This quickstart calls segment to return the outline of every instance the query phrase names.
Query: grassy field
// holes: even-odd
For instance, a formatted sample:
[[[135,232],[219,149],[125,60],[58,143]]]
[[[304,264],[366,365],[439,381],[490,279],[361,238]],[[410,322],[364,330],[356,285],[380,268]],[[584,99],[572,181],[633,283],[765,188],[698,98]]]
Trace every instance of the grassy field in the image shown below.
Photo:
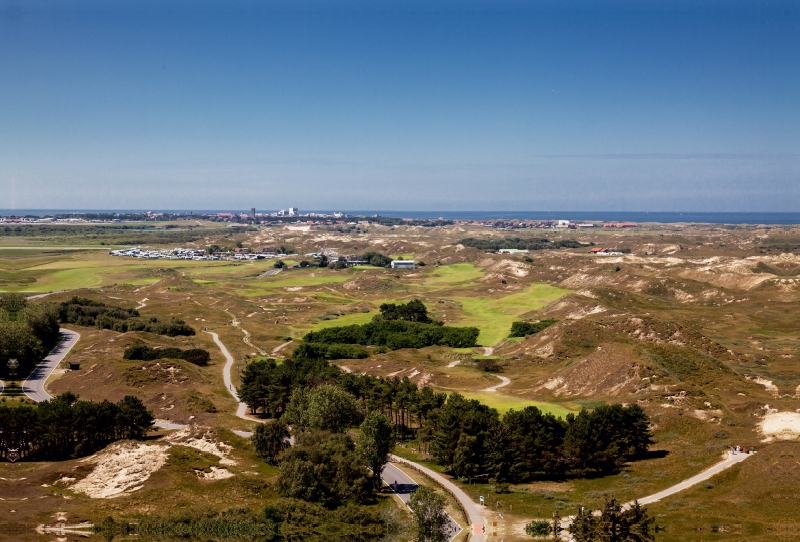
[[[426,285],[444,285],[462,283],[474,281],[484,276],[484,272],[473,264],[469,263],[456,263],[437,267],[434,272],[426,277],[425,282]]]
[[[512,409],[519,410],[529,406],[533,406],[539,408],[542,412],[552,414],[557,417],[565,418],[569,413],[577,413],[577,411],[558,404],[525,399],[503,394],[498,392],[460,392],[466,399],[475,399],[497,410],[502,414],[507,412]]]
[[[460,325],[480,327],[481,332],[478,339],[479,344],[490,346],[494,345],[507,337],[512,323],[525,313],[539,309],[571,292],[548,284],[533,284],[521,292],[512,294],[497,298],[484,298],[462,297],[455,298],[461,305],[465,316],[458,321]]]

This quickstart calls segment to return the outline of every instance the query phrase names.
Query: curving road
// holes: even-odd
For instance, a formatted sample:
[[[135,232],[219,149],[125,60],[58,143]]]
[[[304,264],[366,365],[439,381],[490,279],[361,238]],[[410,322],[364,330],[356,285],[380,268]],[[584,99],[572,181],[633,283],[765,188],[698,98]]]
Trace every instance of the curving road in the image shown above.
[[[406,506],[412,495],[419,486],[411,477],[392,463],[388,463],[385,467],[381,475],[383,481],[400,499]],[[449,521],[445,527],[445,531],[450,541],[464,531],[452,517],[448,515]]]
[[[390,457],[391,461],[410,465],[419,470],[443,487],[450,491],[459,502],[467,514],[472,527],[472,534],[470,538],[470,542],[482,542],[484,539],[484,521],[482,514],[485,507],[474,502],[461,488],[439,473],[429,468],[414,462],[392,455]]]
[[[56,367],[65,357],[79,339],[80,335],[76,332],[64,328],[60,328],[62,339],[49,354],[33,371],[24,382],[22,386],[23,391],[28,397],[37,402],[48,401],[51,397],[44,388],[47,379]]]

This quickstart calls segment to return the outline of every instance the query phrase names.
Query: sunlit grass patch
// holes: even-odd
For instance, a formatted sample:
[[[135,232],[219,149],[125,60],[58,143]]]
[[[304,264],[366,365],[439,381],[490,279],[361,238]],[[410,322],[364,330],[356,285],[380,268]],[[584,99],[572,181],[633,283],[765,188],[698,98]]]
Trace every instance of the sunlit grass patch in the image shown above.
[[[484,272],[473,264],[469,263],[457,263],[438,267],[426,278],[425,283],[429,285],[448,284],[467,282],[479,279],[484,276]]]
[[[538,283],[530,286],[523,291],[498,298],[485,299],[481,298],[456,298],[461,303],[462,309],[466,316],[459,321],[457,325],[476,326],[482,331],[477,341],[483,345],[492,345],[496,344],[508,336],[512,322],[523,314],[541,308],[554,301],[568,294],[570,290],[558,288],[545,283]]]
[[[531,400],[503,394],[499,392],[458,392],[468,399],[475,399],[503,414],[512,409],[520,410],[529,406],[533,406],[538,408],[544,413],[550,413],[557,417],[565,418],[569,414],[578,412],[558,404]]]

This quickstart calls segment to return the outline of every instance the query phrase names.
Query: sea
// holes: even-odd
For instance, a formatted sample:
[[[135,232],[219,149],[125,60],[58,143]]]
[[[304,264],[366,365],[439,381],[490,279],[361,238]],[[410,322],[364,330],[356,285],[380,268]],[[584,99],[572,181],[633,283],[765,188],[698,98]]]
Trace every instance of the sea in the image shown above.
[[[800,224],[800,212],[642,212],[620,211],[481,211],[425,211],[403,210],[300,210],[301,213],[321,213],[328,214],[339,212],[354,216],[368,216],[378,215],[388,217],[428,219],[466,220],[493,220],[501,219],[595,221],[675,223],[693,223],[767,225]],[[144,212],[185,213],[189,210],[150,209],[142,210],[77,209],[0,209],[0,216],[48,216],[56,214],[85,213],[131,213]],[[220,212],[249,213],[250,209],[217,209],[215,210],[193,210],[194,214],[207,214]],[[271,213],[277,210],[264,210],[257,209],[257,213]]]

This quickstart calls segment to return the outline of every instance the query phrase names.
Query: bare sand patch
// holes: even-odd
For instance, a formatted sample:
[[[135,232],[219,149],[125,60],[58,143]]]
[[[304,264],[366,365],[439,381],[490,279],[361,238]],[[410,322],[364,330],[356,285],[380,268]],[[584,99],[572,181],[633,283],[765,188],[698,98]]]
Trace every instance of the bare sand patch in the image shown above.
[[[800,412],[769,412],[759,425],[759,429],[765,437],[764,442],[771,442],[775,440],[800,440]]]
[[[230,478],[234,476],[234,474],[224,467],[220,468],[213,466],[210,467],[210,472],[198,471],[197,474],[199,479],[210,481],[221,480]]]
[[[221,465],[236,465],[236,462],[228,457],[233,447],[223,442],[214,440],[213,435],[208,431],[197,437],[197,428],[193,428],[189,427],[176,432],[166,437],[165,440],[171,443],[186,446],[219,457]]]
[[[123,442],[112,445],[82,461],[97,464],[94,469],[87,477],[73,485],[70,489],[84,494],[92,498],[114,498],[140,489],[145,481],[165,464],[168,456],[168,446],[152,445],[129,442]]]

